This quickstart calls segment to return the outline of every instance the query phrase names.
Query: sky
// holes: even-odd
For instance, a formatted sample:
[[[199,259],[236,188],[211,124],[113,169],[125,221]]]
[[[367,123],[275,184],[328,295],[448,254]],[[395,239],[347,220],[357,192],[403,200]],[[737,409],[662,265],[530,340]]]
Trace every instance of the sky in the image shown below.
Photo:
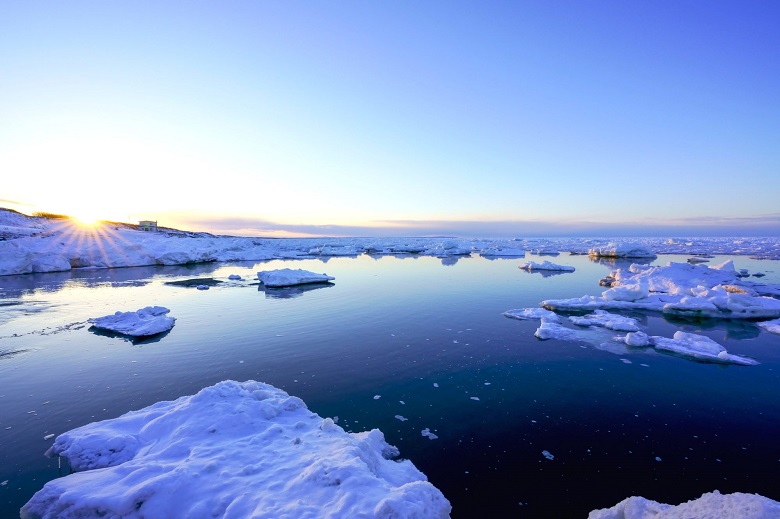
[[[780,235],[780,3],[773,0],[707,1],[337,1],[71,1],[3,0],[0,12],[0,205],[29,214],[39,211],[121,221],[156,220],[161,225],[226,234],[264,236],[391,236],[395,235],[532,236]]]

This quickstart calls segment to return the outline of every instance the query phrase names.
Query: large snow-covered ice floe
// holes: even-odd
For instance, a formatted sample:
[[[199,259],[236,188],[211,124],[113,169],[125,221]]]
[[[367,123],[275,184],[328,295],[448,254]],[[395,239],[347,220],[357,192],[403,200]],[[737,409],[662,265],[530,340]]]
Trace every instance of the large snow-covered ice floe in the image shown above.
[[[641,497],[630,497],[607,509],[594,510],[588,515],[588,519],[752,519],[775,519],[780,517],[780,503],[760,495],[742,493],[722,494],[717,491],[706,493],[696,499],[677,505],[664,504]]]
[[[171,310],[161,306],[149,306],[133,312],[118,312],[114,314],[88,320],[95,328],[133,337],[138,338],[152,336],[166,332],[173,328],[176,319],[167,315]]]
[[[557,311],[589,311],[599,309],[655,311],[670,315],[689,317],[707,317],[727,319],[771,319],[780,317],[780,300],[764,295],[774,293],[775,287],[741,279],[730,260],[720,265],[710,266],[701,264],[669,263],[665,266],[650,266],[633,264],[627,269],[616,269],[601,283],[610,287],[599,296],[584,296],[579,298],[548,300],[541,302],[544,308]]]
[[[546,260],[541,263],[538,263],[533,261],[529,261],[518,267],[521,269],[530,271],[537,270],[551,271],[566,272],[572,272],[576,270],[573,266],[560,265]]]
[[[325,283],[336,279],[325,274],[321,274],[301,269],[293,269],[286,268],[267,271],[261,271],[257,272],[258,280],[268,287],[274,288],[277,287],[285,287],[315,283]]]
[[[45,484],[21,510],[22,518],[139,517],[150,519],[204,517],[238,518],[319,517],[447,518],[452,507],[442,493],[409,461],[392,461],[400,452],[386,442],[380,430],[349,434],[331,420],[310,412],[302,400],[272,386],[254,381],[243,382],[223,381],[194,395],[156,404],[106,421],[89,424],[58,436],[47,454],[65,457],[75,472]]]

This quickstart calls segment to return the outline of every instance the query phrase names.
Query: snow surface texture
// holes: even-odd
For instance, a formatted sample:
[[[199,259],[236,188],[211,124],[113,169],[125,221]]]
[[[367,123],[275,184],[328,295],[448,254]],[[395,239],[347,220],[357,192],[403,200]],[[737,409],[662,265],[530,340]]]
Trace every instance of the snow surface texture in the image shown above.
[[[94,267],[104,268],[155,265],[176,265],[220,261],[249,261],[377,254],[421,255],[458,258],[477,253],[487,258],[510,257],[523,257],[526,250],[539,253],[566,251],[576,254],[592,253],[594,257],[629,257],[633,255],[674,254],[696,255],[709,254],[749,255],[753,257],[780,259],[780,238],[708,238],[689,240],[659,239],[645,239],[629,245],[614,244],[607,240],[576,238],[538,239],[469,239],[459,240],[435,238],[331,238],[271,239],[212,235],[161,228],[159,232],[142,232],[135,225],[103,223],[92,228],[85,228],[67,219],[52,220],[39,217],[30,217],[0,207],[0,276],[44,272],[66,271],[73,268]]]
[[[385,442],[383,434],[377,429],[361,433],[347,433],[330,418],[324,419],[308,410],[302,400],[265,383],[224,381],[190,396],[156,404],[109,420],[89,424],[58,436],[47,454],[66,457],[76,473],[48,482],[21,510],[22,518],[116,517],[158,519],[206,517],[236,518],[323,517],[422,518],[449,518],[450,503],[409,460],[392,461],[399,451]]]
[[[567,272],[571,272],[576,271],[574,267],[556,264],[546,260],[541,263],[538,263],[531,261],[525,263],[518,268],[529,271],[538,270],[552,271]]]
[[[171,310],[160,306],[149,306],[133,312],[117,312],[112,315],[89,319],[90,323],[96,328],[137,338],[152,336],[166,332],[173,328],[176,319],[167,315]]]
[[[710,493],[706,493],[699,498],[676,506],[656,502],[640,497],[631,497],[626,499],[609,509],[594,510],[589,514],[588,519],[775,519],[780,517],[780,503],[760,495],[740,493],[724,494],[715,491]]]
[[[258,279],[267,287],[276,288],[315,283],[324,283],[336,279],[325,274],[320,274],[301,269],[293,269],[285,268],[268,271],[261,271],[257,273]]]
[[[708,317],[726,319],[772,319],[780,317],[780,300],[767,296],[778,292],[778,287],[745,280],[734,268],[733,262],[729,260],[718,266],[708,266],[703,264],[669,263],[665,266],[653,266],[633,264],[627,269],[617,269],[601,282],[610,287],[600,296],[584,296],[580,298],[549,300],[541,302],[544,308],[557,311],[576,311],[601,309],[655,311],[670,315],[697,318]]]

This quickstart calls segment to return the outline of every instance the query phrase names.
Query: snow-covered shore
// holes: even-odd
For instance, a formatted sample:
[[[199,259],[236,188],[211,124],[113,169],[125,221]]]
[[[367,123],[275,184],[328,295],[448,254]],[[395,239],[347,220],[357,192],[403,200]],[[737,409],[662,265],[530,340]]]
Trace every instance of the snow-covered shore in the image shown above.
[[[68,219],[50,219],[26,216],[16,212],[0,208],[0,276],[45,272],[54,272],[87,267],[104,268],[158,265],[178,265],[222,261],[250,261],[372,254],[413,254],[448,258],[474,254],[489,257],[520,257],[523,250],[532,251],[555,250],[578,254],[600,251],[644,250],[654,254],[725,254],[780,259],[780,238],[756,238],[672,239],[652,238],[624,240],[617,246],[614,238],[510,238],[506,239],[428,238],[301,238],[275,239],[221,236],[164,229],[158,232],[145,232],[132,225],[103,223],[93,227],[84,227]]]

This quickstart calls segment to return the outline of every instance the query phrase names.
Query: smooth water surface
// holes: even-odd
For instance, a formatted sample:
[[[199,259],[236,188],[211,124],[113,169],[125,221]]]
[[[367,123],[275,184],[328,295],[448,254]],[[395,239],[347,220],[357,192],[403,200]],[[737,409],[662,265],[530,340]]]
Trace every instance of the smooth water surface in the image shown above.
[[[611,506],[632,494],[677,504],[713,490],[755,492],[780,501],[775,475],[780,467],[780,448],[776,439],[780,418],[780,337],[761,331],[754,323],[670,322],[656,314],[637,315],[649,334],[671,336],[677,329],[706,334],[734,353],[752,356],[762,363],[752,368],[702,363],[610,342],[613,331],[589,330],[582,342],[540,341],[533,336],[539,322],[508,319],[501,314],[510,309],[537,306],[542,299],[601,294],[598,282],[613,266],[591,262],[587,257],[562,255],[552,261],[577,267],[577,272],[547,276],[517,269],[524,259],[401,257],[389,256],[165,267],[89,270],[0,278],[0,517],[11,517],[45,482],[67,472],[44,454],[55,435],[92,421],[105,419],[164,400],[171,400],[226,379],[265,381],[303,399],[311,410],[353,432],[377,428],[441,490],[453,505],[453,518],[490,514],[495,517],[585,517],[591,509]],[[136,343],[90,331],[86,319],[151,305],[167,306],[177,321],[172,331],[158,340]],[[257,271],[288,267],[324,272],[336,278],[333,285],[265,292],[253,279]],[[761,281],[780,284],[780,262],[734,257],[736,267],[768,274]],[[192,278],[214,278],[226,282],[205,291],[165,283]],[[655,262],[685,261],[685,257],[664,256]],[[426,427],[439,437],[433,440],[420,434]],[[243,281],[227,281],[228,274],[241,274]]]

